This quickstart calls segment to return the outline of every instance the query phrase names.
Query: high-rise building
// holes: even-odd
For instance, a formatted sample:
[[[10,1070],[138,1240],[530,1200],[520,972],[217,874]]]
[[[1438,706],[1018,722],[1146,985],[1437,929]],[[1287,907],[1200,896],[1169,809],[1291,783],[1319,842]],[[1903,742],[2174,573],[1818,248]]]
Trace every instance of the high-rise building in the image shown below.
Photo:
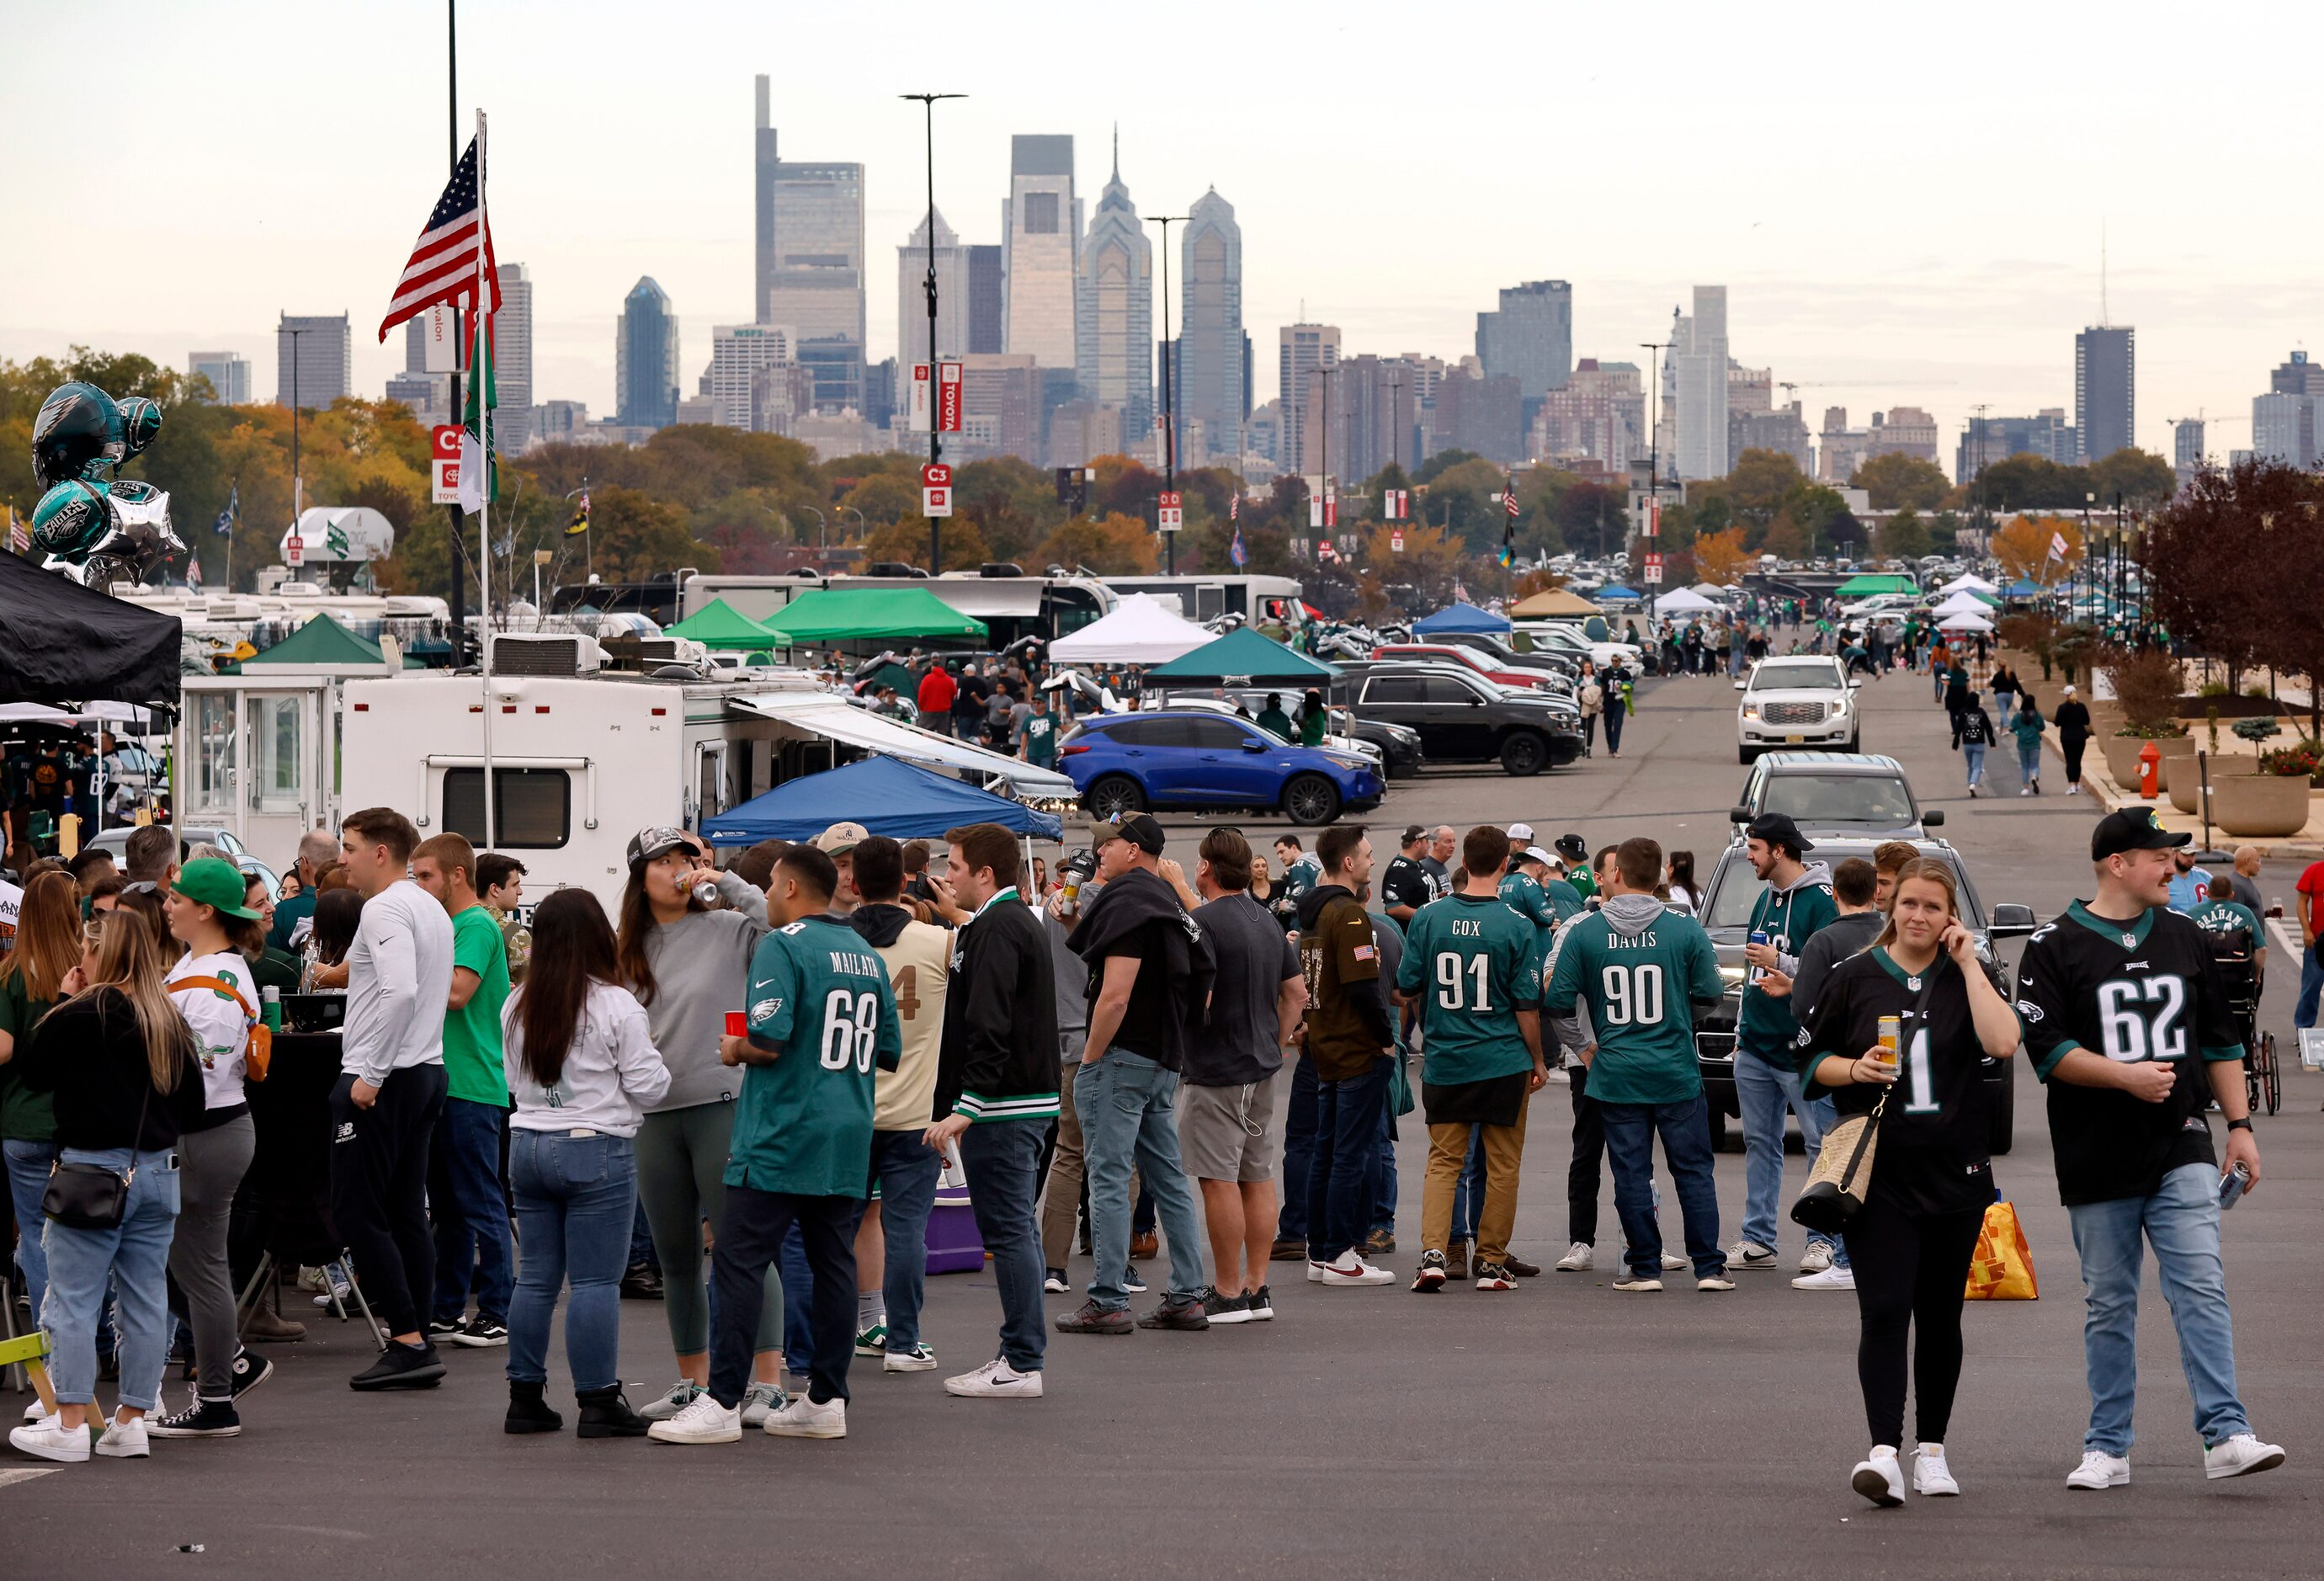
[[[995,355],[1001,353],[1005,340],[1005,271],[1003,245],[995,244],[967,246],[968,337],[965,352]]]
[[[2204,421],[2199,418],[2180,420],[2173,423],[2173,467],[2179,485],[2182,488],[2191,482],[2205,463],[2206,427]]]
[[[626,298],[617,330],[616,364],[616,424],[653,430],[674,422],[679,393],[679,325],[669,296],[651,277],[641,277]]]
[[[754,287],[751,301],[753,321],[769,321],[769,305],[775,279],[775,171],[779,162],[777,133],[771,123],[770,77],[761,74],[755,77],[754,180]]]
[[[1633,459],[1646,455],[1645,402],[1642,371],[1629,362],[1606,362],[1584,357],[1578,363],[1563,387],[1546,394],[1535,426],[1534,452],[1542,458],[1579,458],[1597,462],[1602,469],[1624,473]],[[1433,402],[1434,384],[1428,388]]]
[[[1513,466],[1523,459],[1522,398],[1514,375],[1484,375],[1480,360],[1471,356],[1458,370],[1448,370],[1438,385],[1434,417],[1430,437],[1432,450],[1464,449],[1501,466]]]
[[[2078,433],[2061,408],[2048,408],[2031,417],[1969,419],[1956,453],[1955,482],[1970,483],[1981,469],[2015,455],[2029,454],[2066,466],[2078,464],[2080,453]]]
[[[2319,458],[2319,433],[2324,423],[2318,408],[2324,405],[2324,396],[2273,392],[2254,398],[2252,410],[2253,455],[2305,470],[2316,467]]]
[[[1203,424],[1208,453],[1232,459],[1244,448],[1240,429],[1250,411],[1250,340],[1243,328],[1241,237],[1232,205],[1212,189],[1194,204],[1182,233],[1180,348],[1174,400],[1181,428],[1194,421]]]
[[[1077,266],[1075,309],[1077,381],[1082,400],[1120,411],[1124,430],[1144,439],[1154,429],[1154,251],[1120,172],[1117,143],[1114,166],[1081,245]]]
[[[1013,455],[1037,467],[1041,465],[1042,372],[1030,354],[971,354],[964,358],[962,446],[966,460],[982,456]]]
[[[938,290],[936,356],[941,360],[955,359],[970,350],[971,298],[969,253],[938,210],[935,215],[934,268]],[[928,218],[925,213],[906,243],[899,246],[899,361],[906,367],[929,360],[927,281],[931,264]]]
[[[500,264],[501,309],[493,318],[493,385],[498,404],[493,415],[494,450],[503,455],[521,454],[530,445],[533,385],[533,284],[523,264]]]
[[[1311,388],[1320,409],[1323,394],[1314,376],[1318,371],[1336,366],[1340,360],[1341,331],[1338,326],[1302,323],[1282,327],[1279,332],[1278,398],[1281,403],[1281,438],[1277,462],[1285,472],[1305,474],[1320,467],[1320,457],[1312,461],[1305,449]]]
[[[716,403],[712,421],[715,425],[749,430],[754,426],[754,380],[761,371],[795,365],[789,329],[785,327],[764,325],[715,326],[707,393]]]
[[[1564,385],[1572,369],[1572,286],[1566,281],[1533,281],[1499,291],[1499,310],[1477,314],[1475,349],[1488,376],[1508,375],[1517,379],[1522,400],[1531,402]]]
[[[1370,478],[1394,461],[1411,471],[1418,466],[1417,390],[1420,384],[1415,370],[1397,359],[1368,355],[1341,360],[1333,377],[1328,418],[1331,473],[1351,483]],[[1306,410],[1307,432],[1302,448],[1320,464],[1323,454],[1324,403],[1312,402]]]
[[[2075,423],[2080,437],[2082,460],[2085,464],[2101,459],[2135,444],[2135,329],[2129,327],[2091,327],[2078,334],[2075,344]]]
[[[1079,365],[1076,321],[1079,243],[1083,227],[1082,206],[1074,195],[1073,138],[1068,134],[1018,134],[1012,137],[1010,190],[1004,211],[1004,345],[1009,355],[1032,356],[1040,368],[1074,370]]]
[[[1816,476],[1822,481],[1840,484],[1849,483],[1861,465],[1886,454],[1904,454],[1934,463],[1939,450],[1935,419],[1922,408],[1899,406],[1887,411],[1873,411],[1868,429],[1849,429],[1845,407],[1828,407],[1819,439]]]
[[[351,338],[348,315],[333,316],[281,316],[278,330],[278,387],[275,403],[288,406],[294,399],[302,409],[319,410],[353,394]]]
[[[2311,362],[2306,350],[2294,350],[2289,354],[2287,360],[2271,372],[2269,393],[2324,395],[2324,364]]]
[[[1803,476],[1812,473],[1812,454],[1810,434],[1804,422],[1801,402],[1795,399],[1783,407],[1766,411],[1739,414],[1738,459],[1743,450],[1755,449],[1773,450],[1789,457]]]
[[[1729,471],[1728,377],[1729,365],[1726,287],[1695,286],[1692,317],[1680,320],[1684,327],[1683,338],[1670,352],[1675,367],[1677,476],[1683,480],[1724,476]]]
[[[794,358],[814,371],[819,409],[861,409],[863,403],[866,320],[863,167],[859,163],[796,162],[779,158],[767,78],[757,81],[756,180],[757,289],[753,302],[754,322],[789,328]]]
[[[208,379],[211,390],[208,401],[217,404],[241,405],[249,403],[251,365],[247,359],[232,351],[197,351],[189,354],[189,376]]]

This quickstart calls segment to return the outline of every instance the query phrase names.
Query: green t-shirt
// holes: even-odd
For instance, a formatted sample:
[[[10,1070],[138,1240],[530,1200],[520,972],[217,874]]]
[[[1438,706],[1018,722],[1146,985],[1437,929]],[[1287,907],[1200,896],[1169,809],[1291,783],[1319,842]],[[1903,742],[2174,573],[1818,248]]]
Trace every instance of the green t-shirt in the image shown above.
[[[1772,886],[1763,889],[1755,904],[1748,931],[1765,931],[1778,953],[1797,957],[1810,936],[1838,918],[1837,903],[1828,878],[1812,882],[1803,878],[1789,890],[1778,893]],[[1790,1066],[1789,1048],[1800,1028],[1791,996],[1771,996],[1748,978],[1739,1012],[1738,1040],[1742,1046],[1787,1069]]]
[[[1424,1080],[1433,1086],[1452,1086],[1507,1076],[1528,1068],[1533,1060],[1517,1022],[1517,1012],[1535,1009],[1539,1003],[1543,957],[1537,929],[1499,899],[1459,894],[1432,902],[1414,913],[1395,982],[1399,992],[1418,998],[1425,1040]]]
[[[454,967],[475,972],[480,983],[465,1005],[447,1012],[444,1034],[444,1057],[449,1097],[504,1108],[511,1107],[503,1056],[501,1013],[512,990],[502,929],[488,909],[478,902],[453,917]]]
[[[14,1075],[13,1057],[10,1065],[0,1066],[0,1140],[48,1142],[55,1138],[53,1099],[50,1093],[32,1091]],[[13,1036],[15,1054],[20,1056],[30,1035],[49,1007],[32,1003],[22,973],[10,973],[0,985],[0,1030]]]
[[[1587,871],[1578,870],[1570,871],[1566,882],[1585,902],[1590,896],[1597,892],[1597,887],[1593,878]]]
[[[1053,766],[1056,761],[1058,750],[1057,721],[1055,713],[1037,711],[1028,717],[1023,723],[1023,735],[1027,762],[1038,766],[1046,767]]]
[[[2242,929],[2249,933],[2252,949],[2264,948],[2268,943],[2258,917],[2247,907],[2236,901],[2209,901],[2190,913],[2190,920],[2208,933],[2227,934]]]
[[[1505,875],[1499,884],[1499,898],[1508,906],[1545,934],[1556,927],[1558,914],[1542,885],[1526,874],[1512,872]]]
[[[1576,920],[1560,938],[1543,1003],[1549,1014],[1571,1015],[1577,1002],[1586,1004],[1597,1047],[1588,1074],[1589,1097],[1600,1102],[1633,1104],[1683,1104],[1702,1093],[1690,1001],[1716,1002],[1724,994],[1713,946],[1700,924],[1667,908],[1649,926],[1634,935],[1617,930],[1603,911]]]
[[[753,956],[748,995],[749,1039],[756,1048],[778,1054],[774,1062],[747,1067],[737,1102],[724,1185],[792,1195],[863,1197],[867,1191],[877,1070],[896,1070],[902,1054],[899,1013],[883,962],[841,919],[818,915],[789,923],[761,938]]]

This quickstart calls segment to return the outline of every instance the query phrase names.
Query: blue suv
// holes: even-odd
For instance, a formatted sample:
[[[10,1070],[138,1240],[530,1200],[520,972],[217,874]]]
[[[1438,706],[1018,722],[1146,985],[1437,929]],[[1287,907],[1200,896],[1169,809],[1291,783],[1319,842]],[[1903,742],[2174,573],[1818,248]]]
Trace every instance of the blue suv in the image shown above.
[[[1059,767],[1073,779],[1085,808],[1100,818],[1155,809],[1280,811],[1295,824],[1329,825],[1342,814],[1375,808],[1383,797],[1383,782],[1369,763],[1350,754],[1287,744],[1252,724],[1214,713],[1167,710],[1094,717],[1062,743]]]

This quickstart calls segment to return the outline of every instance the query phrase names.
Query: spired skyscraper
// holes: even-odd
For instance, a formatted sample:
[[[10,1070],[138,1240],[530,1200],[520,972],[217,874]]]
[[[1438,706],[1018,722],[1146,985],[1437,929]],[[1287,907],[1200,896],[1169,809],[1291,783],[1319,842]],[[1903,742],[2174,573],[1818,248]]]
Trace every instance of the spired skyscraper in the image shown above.
[[[1012,137],[1010,193],[1004,210],[1004,352],[1034,356],[1037,366],[1046,370],[1075,370],[1078,365],[1079,348],[1076,322],[1079,245],[1083,227],[1082,207],[1074,196],[1073,138],[1068,134],[1019,134]]]
[[[1185,455],[1184,436],[1191,424],[1200,423],[1208,454],[1231,461],[1242,453],[1241,426],[1249,411],[1248,341],[1243,328],[1241,237],[1232,205],[1212,189],[1193,205],[1181,236],[1182,311],[1177,365],[1178,384],[1172,397],[1180,432],[1180,455]]]
[[[662,428],[675,421],[679,384],[679,323],[667,294],[651,277],[642,277],[627,295],[617,331],[616,365],[616,422],[626,427]]]
[[[1153,374],[1153,248],[1120,174],[1117,143],[1114,169],[1079,251],[1075,309],[1078,382],[1082,400],[1116,409],[1120,414],[1123,440],[1140,445],[1152,430],[1155,410]]]
[[[813,371],[819,411],[863,408],[866,314],[863,167],[859,163],[809,163],[779,159],[776,131],[771,126],[770,79],[757,78],[754,153],[755,322],[790,328],[796,358]]]
[[[971,343],[972,312],[969,248],[963,246],[939,210],[935,213],[934,265],[938,291],[936,352],[938,359],[952,360],[977,348]],[[929,358],[928,323],[926,282],[930,265],[928,218],[925,211],[906,243],[899,246],[899,376],[908,381],[908,368]]]

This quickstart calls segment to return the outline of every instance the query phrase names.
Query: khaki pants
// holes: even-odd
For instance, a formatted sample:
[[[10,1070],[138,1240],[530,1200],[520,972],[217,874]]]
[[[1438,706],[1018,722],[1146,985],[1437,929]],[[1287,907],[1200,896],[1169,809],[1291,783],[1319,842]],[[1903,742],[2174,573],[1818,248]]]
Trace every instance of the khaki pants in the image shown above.
[[[1530,1097],[1528,1094],[1515,1126],[1440,1123],[1428,1126],[1430,1144],[1425,1179],[1422,1221],[1424,1250],[1447,1251],[1456,1183],[1464,1164],[1472,1133],[1480,1133],[1486,1186],[1478,1232],[1477,1257],[1483,1262],[1499,1262],[1506,1257],[1514,1225],[1519,1175]]]

